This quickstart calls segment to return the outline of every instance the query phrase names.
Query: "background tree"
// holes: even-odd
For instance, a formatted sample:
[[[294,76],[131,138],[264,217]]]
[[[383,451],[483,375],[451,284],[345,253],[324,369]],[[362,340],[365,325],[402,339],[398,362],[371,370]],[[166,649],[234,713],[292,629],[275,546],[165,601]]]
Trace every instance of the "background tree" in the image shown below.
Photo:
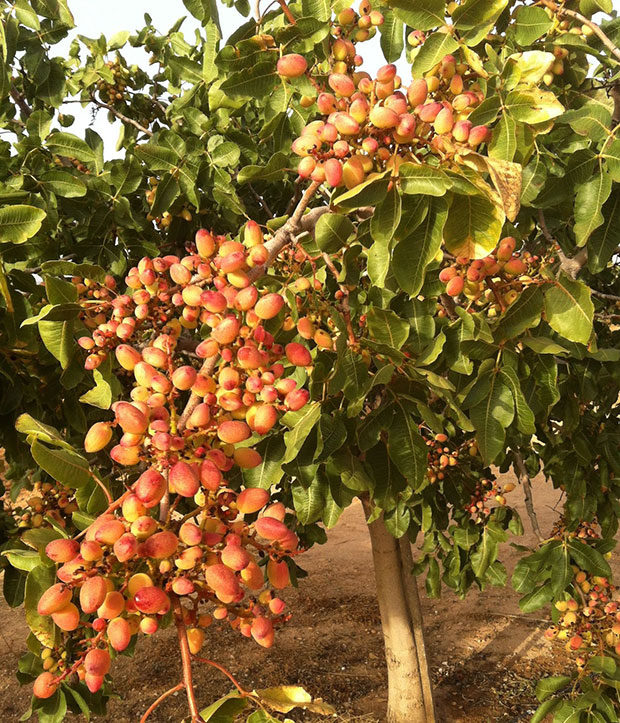
[[[438,597],[443,584],[462,597],[471,586],[508,585],[499,546],[523,527],[491,465],[517,471],[540,546],[526,550],[511,579],[526,613],[552,604],[553,624],[545,635],[575,652],[575,674],[540,681],[537,719],[617,721],[620,641],[616,594],[608,562],[618,524],[618,278],[620,141],[616,139],[617,19],[594,25],[591,14],[613,8],[602,2],[520,4],[502,0],[361,3],[310,1],[261,7],[227,40],[222,39],[215,2],[183,2],[203,26],[192,45],[180,34],[181,20],[163,36],[149,22],[134,34],[74,39],[68,58],[54,56],[54,46],[72,30],[73,18],[64,0],[21,0],[3,7],[0,41],[2,146],[0,230],[2,312],[3,436],[10,489],[4,533],[4,594],[10,605],[24,605],[32,632],[19,674],[22,681],[36,679],[32,708],[42,721],[61,720],[66,711],[104,711],[110,655],[130,651],[138,636],[174,621],[183,661],[183,681],[162,696],[185,687],[192,721],[236,714],[251,700],[261,705],[251,723],[311,701],[301,690],[248,692],[235,680],[236,693],[200,712],[190,677],[212,614],[268,646],[283,610],[273,592],[299,573],[297,551],[320,541],[356,496],[362,500],[369,524],[389,674],[389,723],[435,720],[416,581],[423,574],[427,594]],[[102,140],[93,130],[80,137],[68,131],[74,119],[58,109],[69,99],[122,122],[121,159],[104,160]],[[565,493],[562,512],[553,530],[539,530],[529,477],[540,470]],[[363,70],[360,45],[378,32],[387,63],[373,78]],[[150,70],[127,65],[122,50],[127,43],[150,53]],[[267,588],[247,569],[253,554],[267,564]],[[412,77],[400,77],[395,64],[404,55]],[[410,543],[422,539],[414,561]],[[247,2],[234,5],[249,17]]]

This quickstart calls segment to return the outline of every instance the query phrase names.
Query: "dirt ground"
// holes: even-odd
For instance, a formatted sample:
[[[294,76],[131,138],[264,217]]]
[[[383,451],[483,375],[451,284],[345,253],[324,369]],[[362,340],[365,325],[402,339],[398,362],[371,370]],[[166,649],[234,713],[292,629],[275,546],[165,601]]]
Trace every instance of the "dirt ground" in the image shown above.
[[[229,668],[247,689],[287,683],[303,685],[310,692],[335,706],[341,722],[372,723],[382,720],[386,697],[386,675],[369,540],[360,505],[346,511],[325,546],[316,546],[300,561],[309,574],[295,590],[287,590],[286,600],[294,614],[290,623],[277,633],[275,646],[268,651],[222,627],[212,628],[204,654]],[[435,685],[440,723],[526,723],[536,706],[532,685],[542,674],[561,671],[562,663],[541,636],[547,624],[542,614],[522,615],[518,606],[518,596],[509,589],[490,588],[483,593],[473,590],[463,602],[446,590],[441,600],[423,600],[429,654]],[[173,631],[169,629],[140,644],[134,659],[122,657],[114,663],[113,676],[122,698],[111,702],[106,720],[118,723],[135,723],[154,699],[181,678]],[[17,722],[27,706],[29,691],[20,687],[14,676],[16,658],[25,651],[26,628],[20,611],[15,611],[0,606],[0,722]],[[231,690],[227,679],[209,666],[195,667],[198,697],[203,706]],[[536,479],[534,490],[542,532],[550,531],[559,494],[541,479]],[[170,697],[149,719],[153,723],[179,722],[185,710],[182,693]],[[534,541],[518,487],[510,496],[523,516],[526,535],[518,541],[527,545]],[[500,558],[510,570],[518,557],[507,543]],[[301,713],[295,720],[316,721],[314,717]]]

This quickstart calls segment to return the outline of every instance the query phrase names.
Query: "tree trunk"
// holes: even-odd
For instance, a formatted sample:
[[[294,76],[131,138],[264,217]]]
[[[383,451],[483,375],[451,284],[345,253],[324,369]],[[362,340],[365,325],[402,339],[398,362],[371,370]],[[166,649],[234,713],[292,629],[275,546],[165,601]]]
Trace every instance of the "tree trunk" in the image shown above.
[[[436,723],[431,684],[425,650],[421,611],[415,577],[411,573],[413,563],[408,539],[396,540],[387,529],[382,516],[369,525],[378,600],[383,631],[388,673],[388,707],[386,719],[388,723]],[[369,511],[365,504],[366,515]]]

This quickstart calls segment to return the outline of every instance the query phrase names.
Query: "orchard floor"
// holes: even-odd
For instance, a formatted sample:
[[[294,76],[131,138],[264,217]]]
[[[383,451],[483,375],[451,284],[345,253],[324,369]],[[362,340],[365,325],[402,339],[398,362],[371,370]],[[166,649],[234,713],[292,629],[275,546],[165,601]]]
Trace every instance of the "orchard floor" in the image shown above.
[[[341,723],[374,723],[384,720],[386,680],[380,624],[367,530],[359,504],[346,511],[325,546],[316,546],[300,560],[309,573],[296,590],[288,590],[286,599],[294,618],[277,634],[275,646],[268,652],[224,627],[212,627],[204,654],[228,667],[247,689],[287,683],[304,685],[310,693],[336,706]],[[446,590],[441,600],[423,600],[429,654],[435,685],[440,723],[526,723],[536,706],[532,687],[541,675],[562,671],[563,659],[541,636],[546,626],[543,614],[524,615],[519,611],[517,595],[509,589],[490,588],[482,593],[475,590],[462,602]],[[174,632],[170,629],[141,644],[134,659],[119,658],[112,671],[121,698],[112,702],[105,720],[116,723],[136,723],[152,701],[181,678]],[[20,611],[9,610],[4,604],[0,609],[0,722],[18,721],[27,704],[29,690],[20,688],[13,674],[18,656],[25,651],[26,628]],[[199,701],[205,705],[229,691],[228,681],[214,668],[196,665],[195,672]],[[543,533],[549,531],[556,516],[557,491],[538,478],[533,487]],[[185,710],[183,694],[172,696],[148,719],[153,723],[179,723]],[[518,487],[511,495],[523,517],[526,534],[518,542],[529,545],[534,541]],[[499,557],[511,571],[517,556],[507,543]],[[303,713],[290,715],[296,720],[315,723],[316,717]]]

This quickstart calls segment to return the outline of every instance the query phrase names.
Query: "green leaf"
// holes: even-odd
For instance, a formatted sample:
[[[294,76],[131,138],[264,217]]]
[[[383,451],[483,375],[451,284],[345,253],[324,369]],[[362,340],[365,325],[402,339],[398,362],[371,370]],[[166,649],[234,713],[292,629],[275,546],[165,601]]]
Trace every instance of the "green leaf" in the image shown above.
[[[496,541],[489,532],[487,528],[483,528],[482,537],[473,552],[470,552],[470,558],[472,570],[478,579],[483,579],[489,567],[495,562],[498,552],[498,545]]]
[[[588,256],[588,268],[590,272],[595,274],[599,273],[606,267],[620,243],[620,190],[615,190],[603,207],[602,214],[604,218],[604,223],[594,231],[587,242]]]
[[[266,166],[254,165],[244,166],[238,173],[237,180],[239,184],[244,184],[255,180],[267,183],[273,182],[284,178],[285,174],[285,169],[289,168],[289,159],[284,153],[278,152],[271,157]]]
[[[43,320],[39,320],[38,325],[39,333],[44,344],[48,350],[60,363],[62,368],[66,369],[69,365],[76,349],[76,346],[73,338],[74,324],[73,320],[57,321]]]
[[[411,0],[390,0],[389,6],[393,9],[395,15],[412,28],[423,30],[427,30],[444,25],[445,21],[445,0],[426,0],[422,3],[412,3]]]
[[[136,155],[146,163],[148,168],[152,170],[174,170],[178,168],[179,160],[175,152],[171,149],[151,142],[134,146]]]
[[[38,551],[30,550],[14,549],[16,550],[4,550],[0,554],[5,556],[13,567],[22,571],[29,572],[41,563],[41,558]]]
[[[435,32],[428,36],[425,41],[420,47],[413,60],[411,71],[413,77],[419,77],[439,63],[446,54],[450,54],[457,50],[459,46],[453,36],[447,33]]]
[[[84,163],[94,162],[96,159],[96,154],[85,141],[72,134],[64,132],[54,132],[46,139],[46,146],[52,153],[72,159],[76,159]]]
[[[571,563],[567,548],[563,545],[554,550],[549,559],[551,572],[551,581],[553,596],[558,599],[571,582],[573,578],[573,571],[571,567]]]
[[[108,41],[107,47],[108,51],[115,50],[119,49],[125,45],[131,34],[130,31],[122,30],[112,35]]]
[[[67,302],[69,303],[76,302],[78,298],[78,294],[76,286],[72,283],[51,275],[44,276],[46,295],[50,303],[55,305]]]
[[[535,612],[550,602],[553,596],[552,587],[550,583],[548,583],[538,587],[528,594],[523,597],[519,602],[520,609],[525,613]]]
[[[211,154],[212,160],[214,164],[220,167],[227,167],[231,168],[236,166],[239,161],[241,150],[239,146],[236,143],[228,141],[220,144],[214,148]]]
[[[517,9],[514,27],[515,40],[522,46],[528,46],[548,32],[551,27],[553,22],[542,7],[521,7]]]
[[[309,487],[305,488],[300,482],[294,482],[291,489],[294,507],[297,517],[302,525],[308,525],[319,520],[321,518],[325,505],[328,492],[327,484],[321,476],[316,476]]]
[[[242,70],[231,74],[221,85],[221,90],[232,98],[252,98],[258,100],[264,99],[268,94],[272,92],[278,77],[275,71],[275,66],[274,62],[269,61],[258,63],[251,68]]]
[[[201,64],[184,57],[177,57],[171,56],[167,62],[167,67],[171,69],[180,79],[193,84],[199,84],[203,82],[203,70]]]
[[[92,478],[87,460],[76,453],[66,449],[50,448],[35,440],[31,446],[31,452],[35,462],[55,480],[73,489],[84,485]]]
[[[33,418],[30,414],[24,413],[19,416],[15,423],[15,429],[19,432],[51,444],[71,449],[69,445],[54,427],[45,424]]]
[[[113,395],[111,386],[99,369],[93,370],[93,377],[95,382],[95,386],[79,398],[80,402],[106,410],[110,408],[113,400]]]
[[[536,432],[534,415],[523,394],[521,386],[522,383],[514,369],[508,366],[505,366],[500,369],[500,374],[503,380],[509,388],[512,394],[514,400],[517,426],[520,432],[527,435],[532,435]]]
[[[401,404],[395,403],[394,414],[388,433],[388,454],[398,469],[415,491],[419,489],[427,482],[426,476],[428,452],[426,445],[418,430],[418,426],[412,416],[405,410]]]
[[[29,317],[22,322],[21,326],[24,327],[36,324],[43,320],[50,321],[65,321],[76,318],[80,311],[80,306],[76,303],[62,303],[60,304],[46,304],[35,317]]]
[[[519,336],[528,329],[538,326],[540,322],[543,309],[543,296],[539,286],[529,286],[522,292],[518,298],[499,319],[495,335],[496,340],[505,340]]]
[[[408,322],[397,315],[393,311],[381,309],[373,306],[369,310],[367,316],[367,324],[370,337],[379,343],[384,344],[398,350],[402,347],[409,335],[410,327]]]
[[[284,434],[284,438],[286,449],[283,461],[285,463],[292,461],[298,454],[304,442],[320,418],[321,410],[321,404],[318,402],[314,402],[307,405],[298,412],[288,412],[281,420],[284,425],[293,427]]]
[[[261,464],[256,467],[249,469],[243,469],[243,476],[245,487],[259,487],[265,489],[269,489],[273,484],[277,484],[280,480],[283,474],[282,465],[285,453],[285,445],[284,440],[280,437],[273,436],[268,438],[259,448],[262,458]]]
[[[558,355],[569,354],[569,351],[551,339],[544,337],[522,337],[521,342],[525,346],[531,349],[538,354],[547,354]]]
[[[546,289],[544,299],[545,313],[547,321],[554,330],[568,340],[584,344],[588,344],[592,331],[594,309],[589,288],[582,283],[562,274],[560,278]]]
[[[484,197],[474,196],[464,196],[456,195],[451,203],[443,233],[444,242],[447,250],[455,256],[460,255],[466,256],[472,259],[485,257],[495,247],[500,238],[505,218],[503,210],[496,204]]]
[[[388,11],[384,13],[384,22],[379,28],[381,35],[380,43],[384,56],[388,63],[393,63],[401,57],[404,47],[404,22],[393,13]]]
[[[608,563],[600,552],[592,546],[583,543],[575,539],[568,542],[568,547],[572,558],[578,566],[593,575],[598,576],[607,577],[611,576],[611,569]]]
[[[480,452],[485,464],[492,464],[504,449],[505,431],[513,421],[514,415],[514,404],[512,394],[509,388],[501,378],[499,374],[491,374],[488,396],[485,400],[472,408],[470,414],[470,418],[476,429],[476,438]]]
[[[162,177],[156,188],[154,200],[150,210],[150,214],[155,217],[160,216],[171,207],[180,194],[180,187],[178,182],[174,175],[170,173],[165,173]]]
[[[387,194],[384,200],[376,207],[370,223],[370,230],[372,238],[379,244],[386,246],[390,243],[400,222],[402,211],[402,202],[401,197],[395,185]]]
[[[455,10],[452,14],[452,18],[454,25],[460,32],[467,44],[473,47],[479,43],[494,25],[497,19],[507,5],[509,0],[464,0]]]
[[[574,214],[575,223],[573,228],[577,246],[584,246],[587,242],[594,230],[601,226],[605,220],[602,211],[603,205],[610,196],[612,185],[611,175],[599,165],[598,171],[586,182],[576,187]]]
[[[325,22],[329,20],[331,16],[331,5],[330,0],[301,0],[302,16],[315,18],[321,22]]]
[[[335,213],[325,213],[318,219],[315,230],[315,239],[317,244],[322,251],[326,253],[335,253],[345,246],[348,240],[354,231],[354,225],[347,216]]]
[[[561,117],[560,122],[569,124],[572,129],[578,134],[588,137],[589,140],[598,141],[606,139],[608,135],[611,122],[611,114],[608,108],[597,102],[591,101],[576,109],[568,111]],[[620,144],[617,140],[607,147],[607,152],[601,152],[601,157],[607,160],[613,180],[619,180],[614,172],[619,160]]]
[[[200,711],[200,715],[205,723],[233,723],[239,714],[243,711],[248,702],[243,698],[238,697],[234,692],[215,702],[206,708]]]
[[[7,242],[19,244],[23,243],[36,234],[39,230],[47,214],[44,210],[33,206],[18,204],[19,205],[7,206],[0,209],[0,243],[7,243]]]
[[[40,616],[37,611],[38,602],[42,594],[56,582],[56,570],[54,566],[40,565],[29,572],[26,580],[24,605],[26,621],[34,635],[44,646],[53,647],[56,639],[56,628],[50,616]]]
[[[572,682],[572,678],[565,676],[555,676],[553,677],[544,678],[538,681],[535,692],[537,699],[542,702],[555,693],[569,686]]]
[[[332,205],[342,207],[343,209],[352,210],[367,206],[376,206],[386,197],[389,181],[385,177],[388,171],[382,173],[370,174],[368,178],[362,183],[351,189],[337,195],[332,196]]]
[[[436,196],[443,196],[452,185],[451,179],[439,168],[425,164],[404,163],[398,168],[400,188],[406,194],[418,194]]]
[[[26,0],[17,0],[14,4],[15,14],[20,23],[34,30],[40,30],[41,26],[37,13],[32,8]]]
[[[480,529],[468,527],[466,528],[456,528],[453,533],[453,537],[456,545],[464,550],[468,550],[476,543],[477,543],[480,537]]]
[[[489,145],[489,156],[495,158],[507,161],[512,161],[517,151],[518,143],[517,144],[516,123],[511,116],[506,113],[502,113],[500,120],[496,127],[494,128],[491,141]]]
[[[543,720],[547,719],[548,714],[552,712],[562,703],[561,699],[552,699],[544,702],[538,707],[535,713],[530,722],[531,723],[542,723]]]
[[[67,198],[74,198],[86,195],[87,189],[83,181],[67,171],[53,170],[45,173],[41,176],[41,183],[52,192],[59,196]]]
[[[397,244],[393,252],[393,272],[400,287],[411,296],[419,295],[425,280],[426,269],[435,258],[441,246],[443,231],[448,213],[448,205],[444,199],[434,199],[430,202],[428,212],[421,226]],[[405,207],[410,202],[406,200]]]
[[[506,97],[504,105],[508,112],[515,120],[526,123],[535,124],[545,122],[560,115],[564,112],[564,108],[553,93],[549,91],[543,91],[537,88],[512,90]]]

